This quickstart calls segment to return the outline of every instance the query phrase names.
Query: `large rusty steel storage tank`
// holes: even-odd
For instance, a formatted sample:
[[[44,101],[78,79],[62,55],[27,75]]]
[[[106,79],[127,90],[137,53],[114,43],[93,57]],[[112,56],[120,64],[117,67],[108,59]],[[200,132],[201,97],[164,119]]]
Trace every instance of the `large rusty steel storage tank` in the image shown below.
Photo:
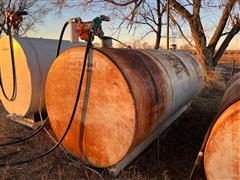
[[[42,105],[42,110],[45,110],[44,95],[45,83],[48,71],[52,63],[56,57],[56,53],[58,42],[57,40],[43,39],[31,38],[27,38],[15,36],[13,39],[13,45],[16,68],[16,72],[17,92],[16,97],[14,101],[8,101],[3,94],[1,90],[0,94],[1,100],[6,110],[11,114],[23,117],[31,113],[35,113],[39,111],[39,105]],[[0,40],[0,63],[2,80],[5,91],[6,89],[6,93],[10,98],[13,88],[13,74],[12,70],[9,37],[4,35]],[[64,40],[63,45],[63,50],[70,47],[70,43]],[[42,103],[40,101],[42,99]]]
[[[203,71],[201,66],[197,60],[190,54],[185,52],[170,52],[162,50],[145,50],[102,48],[92,48],[92,58],[93,64],[86,72],[83,83],[83,87],[74,120],[69,132],[63,142],[64,147],[76,157],[96,167],[106,168],[116,164],[152,133],[157,126],[163,124],[166,120],[183,106],[190,102],[195,95],[200,91],[203,78]],[[85,52],[85,48],[76,47],[68,50],[61,54],[52,65],[47,78],[46,87],[46,107],[53,130],[58,138],[62,136],[69,122],[73,109],[79,82],[81,70]],[[86,92],[86,78],[91,79],[91,84]]]
[[[204,164],[205,172],[207,179],[240,179],[240,73],[238,73],[229,81],[227,90],[225,92],[222,100],[220,106],[220,110],[207,142],[204,153]]]

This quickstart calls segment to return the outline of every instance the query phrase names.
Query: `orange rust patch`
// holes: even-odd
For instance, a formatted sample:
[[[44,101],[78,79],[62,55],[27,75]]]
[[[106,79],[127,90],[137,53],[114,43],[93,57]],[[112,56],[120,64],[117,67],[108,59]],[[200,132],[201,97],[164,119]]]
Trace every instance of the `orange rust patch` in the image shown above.
[[[106,57],[100,53],[94,50],[93,53],[93,62],[95,62],[95,66],[92,70],[92,81],[90,89],[90,93],[84,132],[83,142],[81,142],[80,131],[83,101],[86,84],[86,72],[85,74],[83,83],[83,87],[74,121],[70,130],[63,143],[64,147],[75,156],[83,160],[83,153],[86,157],[89,163],[97,167],[108,167],[120,161],[126,154],[131,145],[135,130],[135,112],[133,99],[128,86],[123,76],[116,66]],[[48,75],[46,87],[46,105],[52,127],[58,138],[60,138],[65,130],[69,122],[77,92],[85,48],[72,48],[61,55],[54,63]],[[83,152],[81,152],[81,144],[83,144]]]
[[[240,176],[240,100],[224,111],[222,115],[218,119],[212,130],[205,149],[204,158],[204,166],[207,178],[210,179],[238,179]]]

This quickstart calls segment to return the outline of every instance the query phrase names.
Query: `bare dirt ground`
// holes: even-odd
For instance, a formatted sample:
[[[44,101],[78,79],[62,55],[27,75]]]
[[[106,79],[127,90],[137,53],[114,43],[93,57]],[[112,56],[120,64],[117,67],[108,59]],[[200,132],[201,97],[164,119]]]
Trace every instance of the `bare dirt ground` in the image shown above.
[[[105,179],[164,179],[164,177],[179,180],[188,178],[190,172],[207,129],[216,114],[218,109],[218,105],[225,90],[224,85],[230,77],[231,71],[231,61],[222,61],[216,70],[216,77],[213,77],[213,81],[208,82],[204,87],[198,97],[194,99],[190,108],[180,117],[178,122],[174,123],[165,135],[161,135],[159,143],[159,161],[157,157],[157,139],[122,172],[116,177],[111,176],[106,170],[97,170],[100,175]],[[5,166],[1,166],[2,162],[10,162],[16,160],[22,160],[40,154],[54,145],[45,132],[42,132],[35,137],[24,143],[7,147],[0,147],[0,174],[0,179],[100,179],[99,175],[78,164],[70,162],[64,153],[59,148],[51,154],[41,159],[28,164],[13,167]],[[7,113],[0,104],[0,143],[6,142],[7,140],[17,136],[24,136],[32,132],[32,130],[9,121],[6,117]],[[6,155],[13,152],[13,155],[7,156]],[[216,82],[214,82],[219,74],[220,75]],[[240,71],[239,67],[236,71]],[[240,66],[240,61],[237,65]],[[204,177],[200,177],[202,180]]]

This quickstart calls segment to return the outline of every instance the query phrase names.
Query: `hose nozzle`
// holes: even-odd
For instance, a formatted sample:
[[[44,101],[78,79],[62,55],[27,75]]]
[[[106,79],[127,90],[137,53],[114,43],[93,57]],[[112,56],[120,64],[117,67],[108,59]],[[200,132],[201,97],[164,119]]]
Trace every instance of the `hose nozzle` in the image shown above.
[[[26,11],[18,11],[15,13],[17,16],[21,16],[28,15],[28,12]]]
[[[104,15],[100,15],[101,20],[104,21],[110,21],[110,17]]]
[[[27,11],[16,11],[16,12],[9,10],[5,10],[5,18],[6,22],[9,26],[13,26],[13,27],[15,30],[22,21],[23,21],[23,17],[21,16],[28,15]]]

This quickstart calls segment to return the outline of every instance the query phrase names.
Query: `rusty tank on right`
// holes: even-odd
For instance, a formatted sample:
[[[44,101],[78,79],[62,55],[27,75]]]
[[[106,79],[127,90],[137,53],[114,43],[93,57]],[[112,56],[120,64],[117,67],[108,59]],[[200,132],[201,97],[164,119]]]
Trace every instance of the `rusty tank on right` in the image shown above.
[[[227,84],[227,88],[222,99],[220,104],[220,108],[213,125],[205,146],[204,153],[204,168],[206,177],[210,180],[213,179],[228,179],[240,180],[240,72],[233,76]]]

